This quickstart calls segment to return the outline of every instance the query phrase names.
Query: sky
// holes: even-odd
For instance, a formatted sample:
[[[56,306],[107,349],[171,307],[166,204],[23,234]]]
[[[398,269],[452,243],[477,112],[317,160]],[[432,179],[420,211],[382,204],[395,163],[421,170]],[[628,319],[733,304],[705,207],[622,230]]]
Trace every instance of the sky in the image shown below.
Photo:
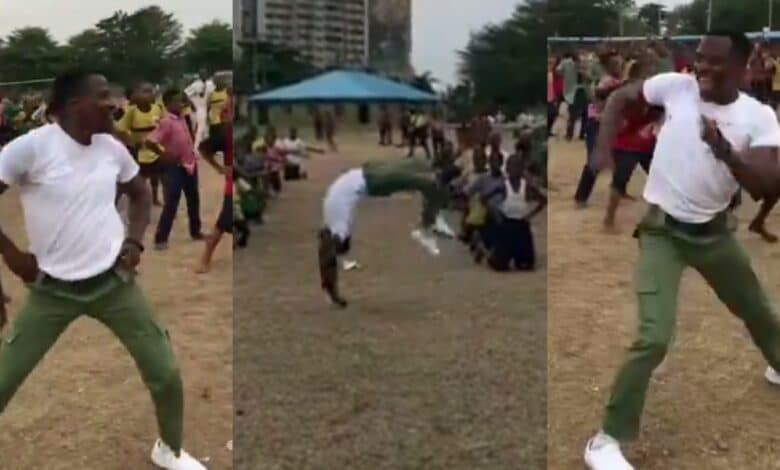
[[[232,22],[232,0],[72,0],[65,2],[58,0],[0,0],[0,37],[6,36],[15,29],[26,26],[40,26],[48,28],[56,40],[63,42],[72,36],[92,26],[101,19],[108,17],[117,10],[133,11],[143,7],[156,4],[163,6],[164,10],[173,13],[183,25],[186,31],[217,19],[227,22]],[[52,12],[49,17],[45,12]]]
[[[412,63],[417,73],[428,71],[443,84],[453,84],[457,82],[457,70],[458,62],[457,51],[463,49],[467,45],[471,31],[475,31],[489,23],[498,23],[510,17],[518,3],[514,0],[412,0],[413,7],[412,18],[413,27],[412,52]]]

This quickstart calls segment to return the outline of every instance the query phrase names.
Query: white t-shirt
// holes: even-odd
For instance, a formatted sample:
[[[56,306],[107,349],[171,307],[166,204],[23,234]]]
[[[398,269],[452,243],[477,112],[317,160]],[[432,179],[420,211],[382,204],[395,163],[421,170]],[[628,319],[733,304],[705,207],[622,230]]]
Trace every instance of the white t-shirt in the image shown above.
[[[350,235],[354,214],[358,201],[366,195],[366,183],[362,168],[350,170],[337,178],[327,191],[323,204],[324,223],[331,233],[339,236],[342,240],[346,240]]]
[[[753,147],[780,147],[780,127],[774,110],[742,92],[736,101],[727,105],[721,105],[702,101],[697,79],[690,75],[675,73],[663,73],[645,81],[643,89],[644,98],[648,103],[665,107],[665,121],[659,132],[650,171],[644,191],[645,201],[660,206],[667,214],[686,223],[705,223],[727,208],[740,186],[726,165],[715,158],[709,146],[703,141],[701,116],[715,120],[724,136],[735,149],[742,150]]]
[[[278,148],[284,152],[289,163],[295,165],[301,165],[306,152],[306,146],[303,140],[299,138],[293,140],[288,137],[278,142]]]
[[[118,140],[107,134],[95,135],[90,146],[84,146],[75,141],[57,124],[48,124],[12,141],[0,153],[0,180],[10,186],[19,185],[30,250],[36,257],[41,271],[57,279],[68,281],[83,280],[108,271],[115,263],[125,239],[125,229],[115,204],[117,183],[126,183],[136,176],[139,169],[129,152]]]

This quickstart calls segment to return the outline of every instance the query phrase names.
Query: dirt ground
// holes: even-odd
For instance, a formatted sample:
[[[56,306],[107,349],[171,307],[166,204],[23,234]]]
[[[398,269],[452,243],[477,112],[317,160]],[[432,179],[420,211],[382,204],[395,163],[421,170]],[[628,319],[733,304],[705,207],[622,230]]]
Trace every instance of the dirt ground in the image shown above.
[[[584,159],[584,145],[580,142],[568,143],[556,138],[550,140],[550,165],[551,203],[548,215],[549,273],[548,283],[549,321],[548,453],[550,470],[583,469],[582,456],[586,440],[598,429],[613,377],[635,333],[636,313],[632,285],[633,267],[638,254],[637,243],[630,236],[643,210],[642,202],[622,204],[618,217],[621,235],[607,235],[601,231],[610,175],[601,175],[589,209],[574,210],[573,196]],[[684,277],[679,298],[678,335],[664,372],[651,383],[640,441],[624,446],[628,459],[641,470],[751,470],[780,468],[780,439],[777,415],[780,410],[780,391],[763,381],[765,363],[750,341],[744,327],[723,307],[696,272],[690,270]],[[745,230],[748,221],[755,214],[756,205],[749,198],[739,212],[741,237],[752,256],[756,270],[770,296],[777,296],[780,280],[780,270],[776,269],[780,247],[766,244]],[[628,192],[640,197],[645,174],[637,170]],[[780,231],[777,210],[768,223]]]
[[[84,318],[75,321],[27,380],[0,418],[0,468],[9,470],[34,468],[52,470],[69,469],[142,470],[156,468],[148,459],[152,444],[158,436],[151,401],[131,358],[108,330],[93,320]],[[189,240],[183,206],[173,230],[169,252],[152,251],[153,226],[147,234],[146,245],[150,247],[142,259],[139,279],[156,312],[169,330],[182,371],[185,388],[185,447],[196,457],[208,460],[209,470],[232,469],[232,453],[225,446],[232,437],[232,252],[230,243],[225,243],[216,252],[213,272],[204,276],[193,274],[193,267],[204,245]],[[224,180],[204,165],[201,169],[202,216],[207,230],[214,224],[221,204]],[[16,192],[0,197],[0,221],[16,241],[23,241],[23,222]],[[3,281],[13,299],[9,312],[12,319],[25,295],[23,285],[4,270]],[[153,220],[156,225],[159,209],[154,209]]]
[[[272,202],[267,225],[255,229],[249,247],[235,258],[236,339],[236,468],[250,470],[363,469],[541,469],[545,467],[545,363],[546,291],[545,220],[540,216],[534,229],[543,266],[536,274],[494,274],[472,262],[465,247],[454,241],[443,241],[441,258],[431,258],[408,236],[419,216],[419,200],[412,196],[362,202],[357,212],[352,255],[362,263],[363,269],[342,274],[343,292],[351,303],[347,311],[330,308],[319,288],[315,237],[321,223],[321,200],[328,185],[342,171],[373,158],[403,158],[401,149],[377,147],[374,133],[340,138],[341,153],[317,156],[311,161],[309,181],[289,183],[280,198]]]

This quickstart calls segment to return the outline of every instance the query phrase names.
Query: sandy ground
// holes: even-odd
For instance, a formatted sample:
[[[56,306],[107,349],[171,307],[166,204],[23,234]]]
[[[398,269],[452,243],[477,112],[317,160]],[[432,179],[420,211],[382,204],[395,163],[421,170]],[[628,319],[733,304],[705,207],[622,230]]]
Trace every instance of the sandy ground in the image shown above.
[[[534,228],[543,267],[535,274],[495,274],[472,263],[465,247],[454,241],[442,242],[442,257],[433,259],[408,237],[419,214],[419,201],[410,195],[362,202],[357,213],[352,252],[364,269],[342,275],[344,295],[352,302],[348,310],[338,311],[328,305],[319,289],[315,237],[321,222],[321,199],[328,184],[344,170],[371,158],[402,158],[402,150],[377,147],[374,134],[341,138],[341,154],[318,156],[311,162],[309,181],[289,183],[281,197],[272,203],[267,225],[255,229],[249,246],[235,261],[236,343],[236,468],[251,470],[280,469],[545,469],[545,363],[546,291],[545,220],[541,217]]]
[[[109,331],[97,322],[84,318],[74,322],[25,383],[0,418],[0,469],[79,469],[142,470],[155,468],[148,459],[157,432],[151,401],[131,358]],[[232,454],[225,446],[232,437],[232,253],[229,240],[221,246],[215,256],[214,270],[206,276],[196,276],[192,269],[204,245],[189,240],[185,212],[182,206],[173,231],[170,251],[160,253],[151,249],[153,235],[151,226],[145,243],[150,247],[142,260],[140,281],[156,312],[169,330],[180,365],[185,386],[185,446],[196,457],[209,460],[209,470],[232,469]],[[215,222],[221,203],[225,180],[203,165],[201,176],[202,215],[207,230]],[[23,241],[23,223],[16,193],[12,192],[0,198],[0,219],[3,227],[18,241]],[[23,285],[5,272],[3,279],[13,298],[10,313],[12,319],[25,295]],[[153,219],[155,224],[160,210],[155,208]]]
[[[608,192],[610,175],[601,175],[588,210],[574,210],[573,196],[584,159],[584,146],[581,142],[567,143],[556,138],[550,141],[550,181],[553,188],[549,213],[549,337],[549,409],[549,469],[556,470],[583,469],[582,454],[586,440],[598,429],[613,377],[635,333],[636,313],[632,285],[633,267],[639,252],[631,234],[643,210],[643,203],[624,204],[617,217],[622,234],[609,236],[600,230]],[[678,335],[664,373],[652,382],[639,441],[624,447],[628,458],[641,470],[749,470],[780,468],[780,439],[777,414],[780,410],[780,391],[763,381],[765,364],[749,339],[744,327],[723,307],[696,272],[689,270],[684,277],[679,298]],[[780,270],[776,269],[780,246],[765,244],[745,229],[757,206],[750,200],[739,210],[740,236],[752,256],[757,271],[771,297],[776,297],[780,283]],[[628,192],[640,196],[645,174],[637,170]],[[778,210],[768,221],[773,228],[780,229]]]

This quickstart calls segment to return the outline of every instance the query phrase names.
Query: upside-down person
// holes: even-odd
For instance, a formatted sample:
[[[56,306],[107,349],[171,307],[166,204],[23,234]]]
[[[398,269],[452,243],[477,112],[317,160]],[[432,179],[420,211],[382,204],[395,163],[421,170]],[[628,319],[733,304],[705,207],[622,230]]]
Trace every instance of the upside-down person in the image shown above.
[[[348,304],[341,295],[338,286],[338,257],[349,252],[351,245],[351,230],[354,212],[360,200],[369,197],[384,197],[403,192],[419,192],[423,199],[422,219],[420,227],[411,233],[412,238],[425,248],[432,255],[437,257],[440,253],[435,234],[453,237],[454,233],[442,216],[441,210],[446,202],[446,192],[439,184],[434,170],[428,163],[413,159],[407,159],[400,161],[381,161],[365,163],[362,167],[352,169],[339,176],[328,188],[323,204],[324,227],[319,233],[319,261],[322,286],[334,304],[344,307]]]

